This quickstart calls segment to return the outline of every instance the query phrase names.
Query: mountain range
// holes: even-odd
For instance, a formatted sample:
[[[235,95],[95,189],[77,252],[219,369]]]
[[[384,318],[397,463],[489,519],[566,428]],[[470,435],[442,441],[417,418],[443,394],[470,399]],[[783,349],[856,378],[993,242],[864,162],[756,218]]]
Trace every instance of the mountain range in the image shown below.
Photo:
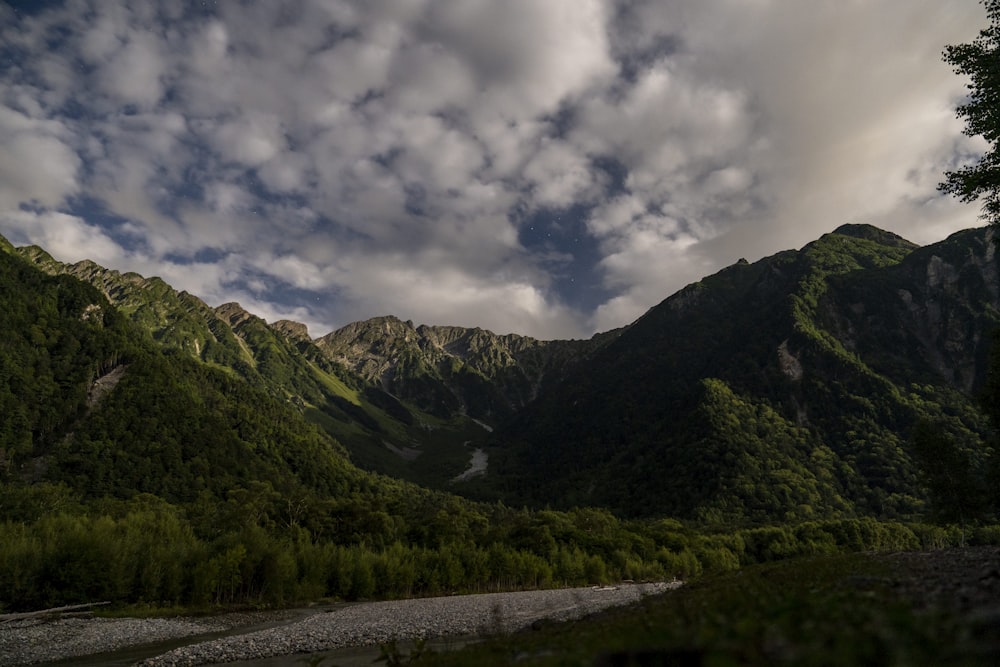
[[[584,340],[549,341],[458,327],[417,325],[389,316],[354,323],[314,339],[302,323],[266,322],[234,303],[214,307],[157,279],[111,270],[89,261],[61,264],[40,248],[0,243],[5,269],[10,332],[3,347],[8,391],[0,398],[8,420],[1,441],[5,470],[28,480],[58,480],[107,493],[131,487],[187,503],[200,491],[265,474],[291,488],[302,486],[319,491],[369,484],[355,467],[475,498],[541,507],[603,506],[625,516],[671,516],[715,525],[864,515],[903,519],[921,514],[926,496],[911,450],[910,434],[917,423],[932,423],[974,459],[987,457],[990,428],[977,403],[986,382],[991,342],[1000,320],[1000,286],[992,229],[971,229],[924,248],[868,225],[846,225],[798,250],[785,251],[753,263],[739,262],[672,295],[626,327]],[[152,466],[151,432],[178,446]],[[461,475],[476,456],[486,473]],[[51,310],[39,309],[40,291],[51,296]],[[50,350],[44,360],[30,346]]]
[[[908,441],[916,423],[932,422],[972,456],[982,456],[988,426],[978,407],[998,318],[998,278],[993,232],[987,229],[967,230],[924,249],[871,226],[846,225],[797,251],[786,251],[751,264],[742,261],[681,290],[651,310],[530,406],[504,432],[490,481],[501,495],[562,504],[598,504],[624,513],[681,515],[720,523],[778,517],[797,520],[852,511],[883,517],[906,517],[919,511],[922,496]]]

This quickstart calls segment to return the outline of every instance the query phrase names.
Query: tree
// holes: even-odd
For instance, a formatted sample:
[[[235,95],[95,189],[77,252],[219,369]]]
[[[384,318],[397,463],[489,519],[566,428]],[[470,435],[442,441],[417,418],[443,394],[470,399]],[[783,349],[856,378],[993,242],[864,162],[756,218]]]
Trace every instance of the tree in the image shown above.
[[[992,426],[992,434],[989,442],[992,446],[992,451],[986,461],[985,472],[987,494],[987,499],[990,509],[999,520],[1000,518],[1000,330],[994,331],[986,381],[980,397],[982,409],[989,419]]]
[[[982,217],[995,227],[1000,227],[1000,0],[983,0],[990,25],[979,33],[978,37],[970,43],[946,46],[942,58],[954,68],[955,73],[970,77],[968,101],[957,108],[957,115],[967,123],[964,132],[967,136],[982,136],[991,147],[975,164],[967,165],[955,171],[945,171],[946,180],[939,185],[939,190],[959,197],[962,202],[969,202],[983,198]]]
[[[972,43],[946,46],[943,56],[945,61],[953,66],[955,73],[970,77],[968,101],[957,108],[957,115],[966,121],[965,134],[969,136],[982,136],[991,147],[975,164],[967,165],[956,171],[945,171],[946,181],[938,185],[941,191],[955,195],[965,203],[984,197],[982,217],[995,228],[1000,228],[1000,0],[983,0],[990,23]],[[995,430],[1000,429],[1000,331],[993,335],[993,346],[990,354],[991,364],[983,397],[984,410],[990,418]],[[994,510],[1000,508],[1000,457],[994,441],[994,455],[988,460],[986,474],[989,496],[987,500]],[[934,436],[926,436],[924,440],[934,440]]]
[[[911,437],[911,453],[926,486],[933,514],[940,520],[946,522],[958,522],[962,527],[964,543],[965,527],[968,521],[980,518],[986,511],[986,490],[980,476],[980,471],[971,459],[969,453],[961,448],[953,437],[949,436],[940,425],[921,420],[916,426]]]

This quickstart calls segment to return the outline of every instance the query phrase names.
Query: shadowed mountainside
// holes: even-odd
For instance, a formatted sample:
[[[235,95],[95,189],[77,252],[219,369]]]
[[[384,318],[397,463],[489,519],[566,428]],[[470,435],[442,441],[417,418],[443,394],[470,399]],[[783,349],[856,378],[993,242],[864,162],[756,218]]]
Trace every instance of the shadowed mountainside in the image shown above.
[[[846,225],[797,251],[785,251],[752,264],[742,261],[677,292],[629,326],[582,341],[548,341],[457,327],[415,325],[390,316],[354,323],[313,341],[302,324],[286,321],[269,324],[233,303],[213,308],[157,279],[115,272],[86,261],[64,266],[37,248],[7,249],[53,275],[70,274],[91,284],[159,346],[242,379],[303,414],[339,440],[360,466],[444,488],[465,469],[472,451],[489,436],[472,421],[494,427],[487,473],[453,487],[476,496],[542,506],[599,505],[629,515],[670,515],[724,523],[855,515],[905,517],[920,513],[925,496],[909,452],[910,431],[921,420],[933,423],[975,460],[983,459],[987,424],[974,402],[984,383],[992,334],[1000,320],[1000,284],[991,230],[972,228],[923,249],[893,234],[865,225]]]
[[[922,495],[907,447],[911,429],[921,418],[934,422],[975,456],[982,456],[987,425],[975,405],[975,395],[984,382],[990,342],[1000,320],[997,267],[991,230],[970,229],[924,249],[869,225],[847,225],[797,251],[786,251],[751,264],[742,261],[687,287],[655,307],[556,386],[552,386],[498,434],[488,483],[493,493],[512,502],[604,505],[628,514],[669,514],[722,522],[756,520],[776,516],[798,519],[856,511],[881,516],[906,516],[919,509]]]

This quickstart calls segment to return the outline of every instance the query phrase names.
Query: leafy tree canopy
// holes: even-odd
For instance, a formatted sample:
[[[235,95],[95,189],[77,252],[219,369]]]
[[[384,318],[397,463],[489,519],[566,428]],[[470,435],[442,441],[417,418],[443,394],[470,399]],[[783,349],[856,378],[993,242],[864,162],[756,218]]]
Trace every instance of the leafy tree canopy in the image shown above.
[[[983,198],[983,216],[991,225],[1000,226],[1000,0],[983,0],[990,24],[970,43],[947,46],[943,54],[944,61],[953,66],[955,73],[970,77],[968,101],[957,108],[957,115],[966,122],[964,133],[969,136],[981,136],[991,145],[977,163],[967,165],[957,170],[945,172],[946,180],[938,186],[941,191],[952,194],[967,202]]]

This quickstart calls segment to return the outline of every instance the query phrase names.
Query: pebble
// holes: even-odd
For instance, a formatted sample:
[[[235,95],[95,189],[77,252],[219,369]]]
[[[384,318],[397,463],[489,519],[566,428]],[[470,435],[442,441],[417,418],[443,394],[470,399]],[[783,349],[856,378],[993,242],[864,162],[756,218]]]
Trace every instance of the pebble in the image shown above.
[[[680,584],[666,583],[455,596],[366,603],[347,607],[328,613],[313,615],[293,624],[186,646],[140,663],[141,667],[189,666],[259,659],[289,654],[318,652],[352,646],[364,646],[409,639],[442,637],[452,635],[486,635],[517,631],[541,619],[564,620],[579,618],[607,608],[636,602],[646,595],[659,594]]]
[[[151,618],[147,619],[127,618],[123,619],[70,617],[57,619],[35,618],[0,622],[0,666],[4,667],[54,661],[68,658],[108,652],[139,644],[220,631],[226,629],[223,625],[208,620]]]
[[[188,645],[138,663],[142,667],[185,667],[325,651],[345,647],[375,645],[392,641],[450,636],[499,634],[525,628],[543,619],[560,620],[576,619],[613,606],[625,605],[679,586],[680,582],[646,584],[627,584],[616,586],[469,595],[362,603],[341,607],[326,613],[312,614],[288,624]],[[28,620],[0,624],[0,667],[37,663],[116,650],[126,646],[223,630],[231,626],[217,619],[82,619],[71,618],[52,621]]]

